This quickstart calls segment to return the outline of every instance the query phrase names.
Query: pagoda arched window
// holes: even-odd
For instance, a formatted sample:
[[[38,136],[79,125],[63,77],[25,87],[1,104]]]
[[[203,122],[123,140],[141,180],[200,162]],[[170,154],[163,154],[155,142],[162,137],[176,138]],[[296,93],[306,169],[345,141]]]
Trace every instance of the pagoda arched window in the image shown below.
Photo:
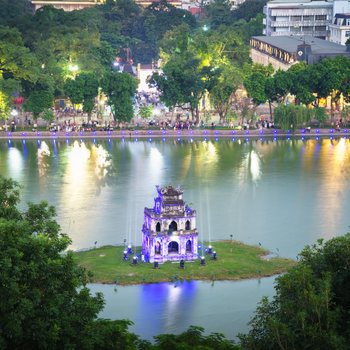
[[[192,247],[191,242],[189,239],[186,243],[186,252],[192,252],[192,248],[191,250]]]
[[[177,223],[174,221],[173,220],[169,226],[169,230],[176,231],[177,231]]]
[[[156,225],[156,232],[160,232],[161,230],[161,226],[159,221]]]
[[[187,220],[185,226],[185,230],[191,230],[191,225],[189,220]]]
[[[168,254],[177,254],[179,251],[179,244],[177,242],[173,241],[171,241],[168,246]]]

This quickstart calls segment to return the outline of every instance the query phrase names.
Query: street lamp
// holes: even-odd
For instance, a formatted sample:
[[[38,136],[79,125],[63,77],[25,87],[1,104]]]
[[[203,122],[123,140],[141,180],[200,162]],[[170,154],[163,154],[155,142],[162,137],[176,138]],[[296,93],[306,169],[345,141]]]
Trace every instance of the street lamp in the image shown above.
[[[69,69],[73,71],[77,71],[78,69],[79,68],[75,65],[76,66],[69,65]]]

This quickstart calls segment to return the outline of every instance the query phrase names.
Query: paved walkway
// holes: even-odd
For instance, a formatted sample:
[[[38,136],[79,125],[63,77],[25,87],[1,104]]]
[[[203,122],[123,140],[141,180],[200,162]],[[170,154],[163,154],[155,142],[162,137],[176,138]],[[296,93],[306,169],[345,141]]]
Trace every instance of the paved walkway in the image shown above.
[[[312,129],[310,133],[299,128],[294,135],[284,133],[279,129],[248,130],[250,131],[228,129],[222,130],[201,129],[190,131],[186,130],[182,131],[177,131],[170,130],[166,131],[156,130],[140,130],[132,131],[126,130],[108,131],[68,132],[61,131],[53,133],[48,131],[38,132],[24,132],[20,131],[14,132],[0,132],[0,138],[49,138],[117,138],[131,138],[131,139],[148,137],[146,138],[179,137],[200,138],[211,137],[237,137],[241,138],[248,137],[261,137],[265,136],[274,137],[283,137],[300,136],[304,137],[333,136],[345,136],[349,133],[347,129],[343,129],[339,132],[334,129]]]

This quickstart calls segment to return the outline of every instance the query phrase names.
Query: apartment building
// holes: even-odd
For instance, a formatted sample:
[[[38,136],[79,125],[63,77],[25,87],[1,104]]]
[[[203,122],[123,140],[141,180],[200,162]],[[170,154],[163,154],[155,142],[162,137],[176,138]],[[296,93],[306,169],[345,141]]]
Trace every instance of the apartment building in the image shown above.
[[[293,36],[300,37],[309,36],[316,37],[321,39],[328,40],[330,35],[329,26],[331,23],[333,15],[333,1],[292,0],[277,0],[267,2],[264,12],[266,16],[264,23],[266,27],[263,33],[267,36]]]
[[[329,26],[330,30],[330,41],[336,43],[343,45],[345,45],[346,41],[350,38],[350,13],[346,13],[344,14],[336,14],[334,18],[333,16],[332,22]]]

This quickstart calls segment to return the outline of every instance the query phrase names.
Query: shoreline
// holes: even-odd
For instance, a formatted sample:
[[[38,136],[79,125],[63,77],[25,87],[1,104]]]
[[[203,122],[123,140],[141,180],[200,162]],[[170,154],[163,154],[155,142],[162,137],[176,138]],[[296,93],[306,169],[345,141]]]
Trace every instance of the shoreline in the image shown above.
[[[0,139],[29,139],[48,138],[57,139],[61,138],[70,139],[83,139],[106,138],[130,139],[133,140],[140,138],[165,138],[169,137],[173,138],[190,137],[188,138],[211,137],[220,137],[220,136],[237,138],[250,137],[262,137],[266,136],[271,137],[300,137],[311,136],[315,137],[322,136],[347,136],[348,131],[347,129],[343,129],[339,132],[334,129],[313,129],[309,132],[302,132],[302,129],[298,129],[294,135],[290,133],[284,133],[279,129],[249,130],[225,129],[209,129],[176,131],[170,130],[166,131],[156,130],[138,130],[134,131],[122,130],[108,131],[84,132],[66,132],[62,131],[56,132],[44,131],[34,132],[20,131],[12,132],[10,131],[6,132],[4,131],[0,133]]]
[[[160,265],[160,269],[153,269],[153,264],[140,262],[138,266],[131,266],[131,255],[128,261],[122,260],[124,246],[107,246],[76,252],[73,253],[78,265],[87,267],[86,269],[92,271],[94,275],[90,283],[114,285],[121,286],[163,283],[175,281],[205,281],[209,282],[218,281],[235,281],[253,279],[278,275],[285,273],[288,269],[297,264],[294,260],[283,258],[258,246],[254,246],[246,245],[240,242],[234,241],[221,240],[216,242],[211,242],[218,255],[218,260],[214,261],[210,260],[211,254],[205,254],[207,266],[201,266],[198,259],[190,261],[185,261],[186,269],[179,269],[179,261],[175,262],[166,262]],[[133,247],[138,252],[140,252],[140,247]]]

